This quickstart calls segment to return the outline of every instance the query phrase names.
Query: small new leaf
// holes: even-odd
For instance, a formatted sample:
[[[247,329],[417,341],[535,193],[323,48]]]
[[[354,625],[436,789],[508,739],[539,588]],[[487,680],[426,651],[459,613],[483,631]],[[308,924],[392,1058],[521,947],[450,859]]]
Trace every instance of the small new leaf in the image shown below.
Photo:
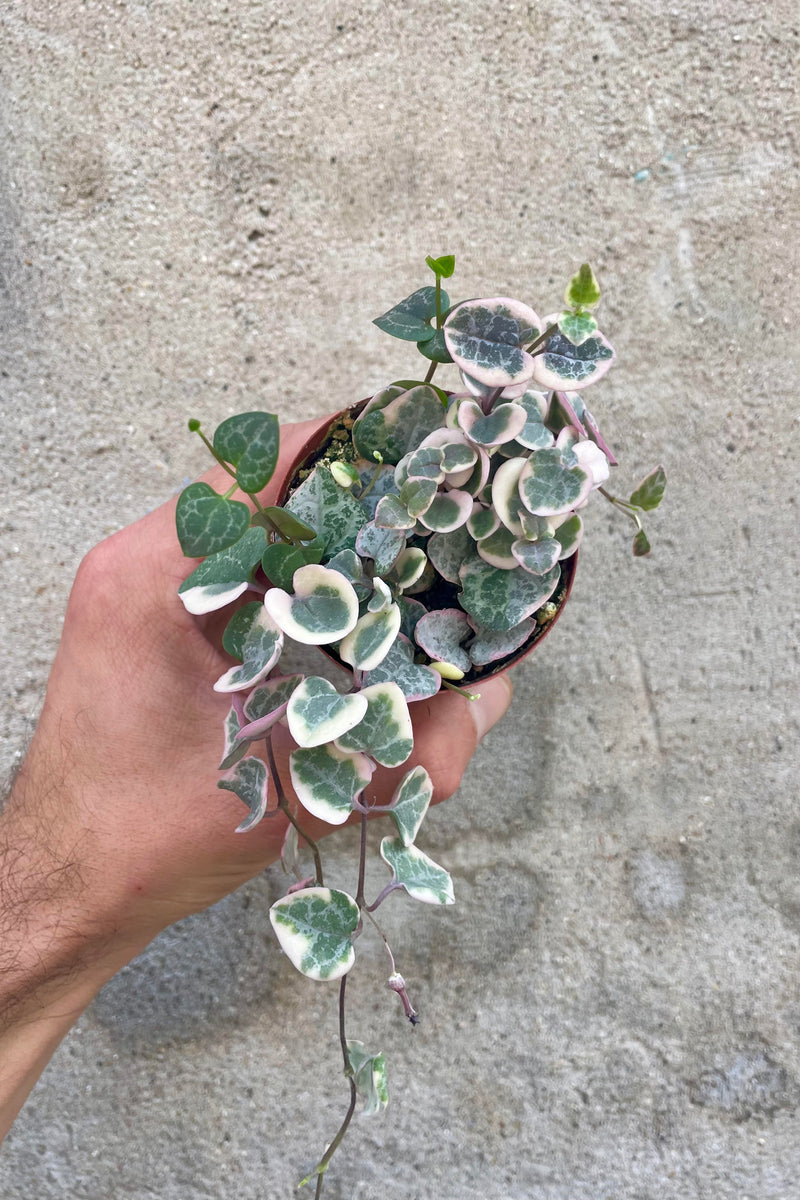
[[[362,1115],[374,1115],[386,1107],[388,1103],[388,1087],[384,1052],[370,1055],[361,1041],[348,1041],[347,1046],[348,1057],[353,1080],[358,1093],[364,1100]]]
[[[558,330],[574,345],[580,345],[597,330],[597,321],[590,313],[582,313],[562,312],[558,319]]]
[[[645,556],[649,554],[651,550],[651,546],[644,530],[640,529],[633,538],[633,554],[638,557]]]
[[[430,256],[426,256],[425,263],[439,278],[450,278],[453,274],[455,266],[455,256],[451,255],[444,255],[437,258]]]
[[[267,811],[269,776],[265,763],[259,757],[249,756],[239,761],[217,783],[218,788],[233,792],[242,800],[249,809],[249,815],[237,826],[235,833],[246,833],[262,820]]]
[[[663,498],[666,484],[666,475],[663,466],[659,465],[642,480],[630,496],[630,503],[645,511],[650,511],[658,507]]]
[[[571,280],[565,292],[565,304],[571,308],[593,308],[600,301],[600,288],[590,264],[585,263],[580,266],[579,271]]]

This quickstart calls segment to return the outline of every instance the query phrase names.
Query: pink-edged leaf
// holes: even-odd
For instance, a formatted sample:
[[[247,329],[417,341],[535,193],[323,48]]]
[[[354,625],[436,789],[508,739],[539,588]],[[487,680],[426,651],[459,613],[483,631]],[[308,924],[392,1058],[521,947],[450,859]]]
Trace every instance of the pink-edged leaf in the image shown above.
[[[289,699],[304,677],[300,674],[289,676],[279,676],[267,681],[252,692],[245,703],[244,708],[245,722],[241,728],[237,738],[251,741],[264,736],[285,714]]]
[[[470,622],[475,632],[475,637],[469,648],[470,659],[475,667],[479,668],[503,659],[517,650],[531,637],[536,628],[536,621],[532,618],[526,618],[510,630],[502,631],[490,630],[471,618]]]
[[[339,657],[355,669],[361,671],[371,671],[381,663],[395,639],[400,629],[401,615],[397,604],[392,603],[386,610],[379,612],[368,612],[359,619],[354,629],[341,642],[338,649]]]
[[[553,567],[562,556],[562,544],[554,537],[533,542],[522,539],[514,541],[511,547],[512,554],[518,564],[533,575],[543,575]]]
[[[288,702],[287,717],[290,733],[299,746],[306,748],[317,747],[342,735],[362,720],[367,708],[367,701],[358,694],[340,694],[328,680],[318,676],[309,676],[304,679],[293,692]]]
[[[497,529],[500,523],[499,517],[492,509],[476,503],[468,520],[466,526],[471,536],[477,540],[487,537]]]
[[[534,576],[519,567],[512,570],[497,569],[479,558],[463,567],[461,575],[463,591],[459,599],[464,610],[479,623],[492,630],[500,632],[511,630],[525,618],[532,615],[547,601],[556,589],[560,576],[560,568],[556,566],[543,576]]]
[[[473,442],[485,447],[496,446],[514,440],[527,424],[527,412],[522,406],[512,402],[496,405],[489,414],[485,414],[478,404],[465,400],[459,407],[459,423],[462,429]]]
[[[213,686],[216,692],[231,692],[249,689],[267,675],[279,660],[284,644],[284,636],[282,630],[263,605],[252,623],[242,645],[242,663],[231,668],[220,677]]]
[[[564,389],[579,391],[603,377],[615,361],[615,352],[603,334],[598,331],[579,345],[574,344],[560,332],[556,332],[546,341],[543,353],[534,356],[533,379],[541,387],[554,390]],[[553,314],[544,320],[544,327],[557,322],[559,314]]]
[[[451,583],[460,583],[460,570],[464,562],[476,556],[474,543],[468,532],[466,524],[449,533],[438,533],[431,536],[427,544],[428,558],[441,577]]]
[[[415,639],[417,643],[430,658],[437,662],[450,663],[466,674],[470,667],[470,659],[462,644],[470,635],[472,631],[466,615],[461,609],[452,608],[433,611],[426,614],[417,624],[415,631]]]
[[[534,452],[520,473],[518,489],[520,498],[528,511],[535,515],[544,516],[560,515],[574,508],[588,496],[593,486],[593,477],[580,467],[574,455],[567,451],[566,455],[557,447]]]
[[[477,543],[477,553],[484,561],[497,568],[508,570],[515,569],[519,564],[512,551],[512,546],[515,542],[515,535],[500,523],[495,531]]]
[[[308,565],[297,570],[294,575],[294,596],[278,588],[269,589],[265,597],[266,609],[280,628],[297,642],[312,645],[328,644],[343,637],[356,625],[359,608],[358,598],[351,583],[340,572],[318,565]]]
[[[491,486],[491,504],[504,526],[518,537],[522,536],[523,530],[519,514],[524,507],[519,492],[519,483],[520,477],[527,464],[527,458],[510,458],[500,466],[496,473]]]
[[[472,510],[473,498],[471,494],[465,491],[455,489],[445,492],[439,492],[420,519],[421,523],[428,529],[437,532],[451,532],[465,524]]]
[[[414,646],[403,634],[399,634],[386,656],[377,668],[364,674],[362,681],[365,686],[387,681],[395,681],[403,692],[408,702],[412,702],[426,699],[437,693],[441,686],[441,676],[428,667],[414,664]]]
[[[374,561],[376,574],[385,575],[392,567],[406,543],[406,533],[401,529],[380,527],[372,520],[363,526],[356,539],[356,551],[364,558],[369,558]],[[381,504],[391,499],[391,497],[385,497]]]
[[[385,767],[395,768],[407,760],[413,748],[413,732],[407,701],[401,688],[393,680],[364,687],[359,694],[367,700],[367,711],[361,722],[336,740],[336,746],[348,752],[363,752]]]
[[[259,757],[249,756],[240,760],[217,783],[218,788],[234,792],[245,804],[249,810],[249,815],[237,827],[235,832],[244,834],[256,826],[266,814],[267,810],[269,783],[269,774],[265,764]]]
[[[522,347],[536,337],[542,328],[541,320],[531,308],[505,296],[463,302],[451,310],[444,325],[445,342],[454,362],[471,378],[491,388],[506,387],[530,380],[533,368],[533,360]]]
[[[343,824],[351,813],[354,800],[370,782],[375,766],[363,753],[347,753],[330,743],[314,747],[297,749],[290,756],[290,774],[292,785],[301,804],[313,816],[333,825]],[[364,711],[368,704],[364,700]]]

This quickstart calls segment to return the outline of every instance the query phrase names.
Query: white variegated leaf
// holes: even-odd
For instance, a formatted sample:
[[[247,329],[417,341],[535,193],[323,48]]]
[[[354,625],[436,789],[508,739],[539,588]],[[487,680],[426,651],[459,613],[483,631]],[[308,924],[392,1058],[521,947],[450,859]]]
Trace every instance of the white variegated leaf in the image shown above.
[[[321,746],[296,750],[290,756],[290,773],[292,784],[299,801],[310,814],[331,825],[343,824],[351,813],[354,800],[370,782],[374,766],[364,754],[345,752],[330,742]]]
[[[295,967],[309,979],[324,981],[338,979],[352,968],[355,958],[352,939],[360,918],[360,911],[354,899],[346,893],[322,887],[310,887],[286,896],[274,903],[270,910],[270,919],[281,947]]]
[[[394,642],[400,629],[401,615],[397,604],[393,603],[383,612],[369,612],[359,619],[353,630],[341,642],[338,649],[339,656],[351,666],[360,671],[371,671],[380,665]]]
[[[397,827],[400,838],[404,846],[409,847],[415,840],[431,801],[433,793],[433,786],[430,776],[424,767],[418,766],[406,773],[394,794],[392,800],[391,815]]]
[[[284,641],[283,632],[263,605],[251,624],[242,646],[242,663],[231,668],[220,677],[214,685],[214,691],[227,693],[251,688],[269,673],[278,661],[282,652]]]
[[[278,588],[268,589],[264,601],[267,611],[283,632],[301,644],[318,645],[327,644],[343,637],[353,629],[358,618],[359,602],[352,584],[339,572],[322,566],[307,565],[294,572],[294,596]]]
[[[405,846],[401,838],[386,837],[382,840],[380,850],[381,856],[391,869],[396,882],[402,885],[411,897],[425,903],[445,905],[454,903],[453,885],[449,874],[414,845]]]
[[[407,703],[402,690],[397,683],[388,681],[371,685],[362,689],[358,694],[367,700],[367,710],[360,723],[336,740],[336,746],[349,753],[364,752],[385,767],[396,767],[407,760],[413,748],[413,731]]]
[[[319,746],[340,736],[359,723],[366,713],[367,701],[359,694],[341,695],[328,680],[316,675],[305,678],[293,691],[288,701],[286,714],[290,733],[299,746],[308,748]]]
[[[234,792],[245,804],[249,810],[249,816],[242,821],[234,832],[240,833],[248,832],[258,824],[266,814],[268,801],[269,775],[266,765],[259,757],[248,756],[237,762],[217,783],[218,788]]]

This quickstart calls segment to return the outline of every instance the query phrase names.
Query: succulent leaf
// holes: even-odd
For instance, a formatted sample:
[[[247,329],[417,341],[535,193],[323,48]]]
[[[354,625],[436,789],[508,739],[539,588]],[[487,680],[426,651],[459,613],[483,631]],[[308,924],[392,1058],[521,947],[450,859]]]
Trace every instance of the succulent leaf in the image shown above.
[[[278,419],[275,415],[263,412],[248,412],[233,416],[222,422],[215,431],[213,442],[214,449],[221,458],[235,467],[237,483],[244,492],[252,494],[261,491],[271,479],[278,461],[280,433]]]
[[[535,450],[547,448],[553,445],[554,436],[544,423],[547,407],[546,396],[530,388],[517,402],[526,411],[527,419],[522,429],[516,436],[516,441],[525,448]]]
[[[490,630],[501,632],[512,629],[544,604],[554,592],[560,577],[560,569],[557,565],[544,575],[536,576],[519,567],[512,570],[498,569],[479,559],[462,567],[461,577],[463,590],[460,599],[461,605],[470,616]]]
[[[235,793],[249,809],[249,814],[236,828],[236,833],[246,833],[256,826],[267,812],[269,784],[269,774],[265,764],[259,757],[249,756],[241,759],[217,782],[217,787]]]
[[[367,710],[360,723],[336,740],[336,745],[341,749],[350,753],[357,751],[363,752],[385,767],[397,767],[407,760],[413,749],[413,731],[407,703],[402,690],[397,683],[386,681],[363,688],[359,695],[367,700]]]
[[[589,313],[575,313],[567,311],[560,314],[558,318],[558,328],[561,334],[574,345],[579,346],[598,329],[597,320]]]
[[[414,527],[416,518],[410,515],[408,510],[396,494],[388,494],[381,498],[376,508],[373,524],[379,529],[398,530],[408,530]]]
[[[288,895],[275,902],[270,909],[270,919],[281,947],[295,967],[308,978],[315,980],[334,980],[349,972],[355,960],[352,936],[358,925],[360,911],[354,899],[346,893],[322,887],[311,887]]]
[[[242,726],[240,714],[236,706],[232,705],[225,719],[223,727],[224,731],[224,745],[222,758],[219,766],[219,770],[227,770],[246,755],[250,742],[246,739],[239,740],[239,736]]]
[[[417,348],[424,357],[431,361],[444,364],[451,363],[453,360],[447,347],[443,329],[437,329],[432,337],[425,341],[421,341],[417,343]]]
[[[600,288],[590,264],[583,262],[578,272],[571,280],[565,292],[565,304],[571,308],[594,308],[600,300]]]
[[[214,691],[226,693],[244,690],[253,686],[272,670],[280,657],[284,642],[283,632],[262,604],[261,609],[252,622],[242,645],[242,663],[231,668],[214,683]]]
[[[294,575],[294,596],[279,588],[272,588],[266,594],[264,602],[266,609],[283,632],[302,644],[321,645],[336,641],[351,631],[358,620],[359,603],[354,588],[345,577],[337,571],[319,565],[308,565],[297,570]]]
[[[456,666],[464,674],[470,669],[470,659],[462,644],[473,633],[466,615],[458,608],[436,610],[428,613],[416,624],[415,637],[416,642],[431,659]]]
[[[436,287],[426,286],[413,293],[373,321],[378,328],[399,339],[418,342],[425,342],[433,338],[435,330],[429,324],[430,320],[436,316]],[[446,293],[441,292],[441,303],[444,311],[449,307],[449,298]]]
[[[416,478],[409,478],[400,489],[399,500],[411,517],[418,518],[428,510],[437,493],[437,483],[436,479]]]
[[[295,793],[305,809],[313,816],[333,825],[343,824],[352,811],[353,802],[369,783],[373,772],[373,765],[365,755],[348,753],[331,744],[299,749],[290,754],[290,776]]]
[[[390,528],[377,525],[375,521],[369,521],[363,525],[356,538],[356,551],[363,558],[369,558],[374,561],[375,571],[384,576],[393,566],[406,543],[406,532],[402,529]],[[385,497],[382,504],[393,501],[394,497]],[[378,514],[383,510],[379,505]]]
[[[393,595],[391,589],[381,577],[375,576],[373,580],[373,593],[368,603],[368,611],[372,613],[378,613],[387,611],[393,602]]]
[[[368,612],[360,618],[352,631],[340,643],[338,649],[339,657],[355,669],[361,671],[371,671],[380,665],[394,642],[400,629],[401,617],[399,607],[393,603],[386,610],[378,612]]]
[[[535,575],[543,575],[553,568],[562,556],[563,547],[560,541],[554,537],[542,539],[538,541],[529,541],[522,539],[513,542],[511,550],[516,562],[526,570]]]
[[[427,543],[427,554],[434,567],[444,579],[452,583],[458,583],[460,579],[460,570],[465,561],[476,556],[474,544],[465,524],[452,532],[434,534]]]
[[[497,529],[500,523],[499,517],[492,509],[475,503],[472,512],[466,524],[468,531],[476,541],[487,537]]]
[[[644,530],[640,528],[635,535],[633,541],[633,554],[638,557],[645,556],[649,554],[651,550],[651,546]]]
[[[420,579],[428,562],[425,552],[420,548],[416,547],[406,547],[395,562],[392,575],[397,587],[403,589],[410,587]]]
[[[425,767],[417,766],[405,774],[393,795],[390,814],[395,822],[402,844],[407,847],[413,844],[431,801],[433,793],[433,783]]]
[[[616,360],[614,350],[603,334],[598,331],[577,346],[559,332],[554,333],[545,343],[544,353],[534,356],[533,379],[539,386],[549,389],[567,389],[577,391],[588,386],[603,377]],[[555,323],[556,317],[552,316],[545,320],[546,325]]]
[[[370,462],[364,459],[359,459],[355,464],[358,471],[362,491],[358,498],[359,502],[366,511],[368,519],[374,519],[377,506],[382,497],[397,491],[394,478],[394,467],[388,464],[377,464],[374,460]]]
[[[507,298],[491,298],[464,302],[456,306],[450,313],[444,325],[445,340],[454,362],[471,378],[490,388],[506,387],[527,381],[532,375],[533,360],[521,347],[535,338],[541,330],[540,318],[528,306]]]
[[[201,557],[216,553],[232,545],[243,535],[250,525],[250,511],[246,504],[228,499],[217,493],[206,483],[196,482],[184,489],[178,499],[175,516],[177,533],[182,551],[186,556]]]
[[[534,452],[519,474],[519,494],[526,508],[534,515],[549,516],[565,513],[572,509],[586,497],[593,487],[593,477],[579,465],[572,455],[574,465],[570,465],[570,458],[565,456],[558,447]]]
[[[465,524],[472,511],[473,499],[470,493],[456,489],[445,492],[439,492],[419,519],[424,527],[433,531],[443,533],[451,532]]]
[[[557,526],[554,532],[554,536],[561,545],[560,560],[570,557],[579,547],[583,534],[583,521],[579,514],[575,513],[569,515],[562,523]]]
[[[663,466],[659,465],[644,478],[633,491],[630,497],[630,503],[646,511],[654,510],[662,502],[666,484],[666,474]]]
[[[290,733],[299,746],[306,748],[318,747],[343,735],[362,720],[367,710],[367,701],[360,693],[341,695],[327,679],[315,675],[306,678],[293,690],[289,699],[286,714]]]
[[[243,646],[247,635],[253,623],[263,609],[263,602],[258,600],[246,604],[236,611],[226,626],[222,639],[223,648],[227,653],[241,662],[243,658]]]
[[[351,492],[339,486],[327,468],[319,464],[290,497],[284,508],[302,522],[315,529],[325,548],[325,554],[331,557],[343,549],[354,549],[357,533],[367,518],[365,510]]]
[[[453,885],[449,874],[414,845],[405,846],[401,838],[386,837],[382,840],[380,850],[381,856],[391,869],[396,882],[402,885],[411,897],[425,903],[445,905],[454,903]]]
[[[516,541],[515,535],[504,526],[500,524],[496,530],[477,543],[477,554],[486,562],[497,568],[505,570],[515,569],[519,564],[512,551],[512,547]]]
[[[470,658],[476,669],[505,658],[524,645],[536,629],[536,622],[531,618],[525,618],[510,630],[500,631],[490,630],[473,619],[471,622],[475,631],[475,637],[469,648]]]
[[[347,1052],[354,1083],[357,1091],[364,1101],[362,1115],[367,1116],[376,1114],[388,1105],[388,1084],[384,1052],[369,1054],[363,1043],[356,1041],[347,1041]]]
[[[262,556],[262,567],[267,578],[273,585],[287,591],[292,590],[295,572],[302,567],[319,563],[323,555],[323,545],[318,541],[308,546],[302,546],[281,542],[275,542],[268,545]]]
[[[483,447],[500,445],[515,439],[526,425],[528,415],[526,409],[514,402],[508,402],[495,406],[489,414],[485,415],[479,405],[472,401],[462,401],[458,411],[459,425],[472,441]]]
[[[498,468],[491,485],[491,502],[494,510],[505,527],[517,537],[523,536],[523,529],[520,518],[520,510],[524,509],[519,490],[519,482],[523,471],[527,466],[528,459],[521,457],[509,459]]]
[[[441,677],[429,667],[417,665],[414,661],[414,646],[404,635],[400,634],[378,667],[364,674],[363,682],[366,686],[387,681],[395,681],[403,692],[408,702],[412,702],[427,699],[439,691],[441,684]]]
[[[396,465],[405,454],[416,449],[427,435],[444,424],[444,411],[436,390],[428,385],[420,384],[400,394],[383,407],[367,408],[356,420],[353,427],[353,439],[358,453],[367,459],[373,458],[376,451],[382,456],[383,462]]]
[[[244,704],[243,713],[245,724],[241,725],[238,738],[246,742],[262,737],[285,715],[289,699],[304,677],[299,674],[288,676],[278,676],[266,681],[254,689]]]
[[[198,615],[218,610],[234,600],[245,591],[253,573],[260,560],[266,544],[266,536],[263,528],[251,527],[233,545],[206,558],[183,582],[178,589],[180,597],[188,612]]]

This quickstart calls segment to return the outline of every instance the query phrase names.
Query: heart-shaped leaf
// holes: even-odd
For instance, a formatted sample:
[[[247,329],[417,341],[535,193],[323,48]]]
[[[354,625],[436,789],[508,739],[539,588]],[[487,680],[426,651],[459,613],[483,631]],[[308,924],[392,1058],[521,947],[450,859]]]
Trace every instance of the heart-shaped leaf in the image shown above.
[[[178,499],[176,510],[176,528],[182,551],[186,556],[195,557],[206,556],[225,549],[237,541],[250,526],[250,512],[246,504],[224,498],[206,483],[196,482],[184,489]]]
[[[560,569],[557,565],[544,575],[532,575],[521,567],[511,570],[498,569],[479,559],[464,566],[461,574],[463,591],[460,597],[461,607],[481,624],[494,631],[506,631],[512,629],[546,602],[554,592],[560,577]]]
[[[388,1085],[384,1052],[371,1055],[361,1041],[347,1041],[347,1053],[354,1084],[358,1093],[363,1099],[362,1115],[368,1116],[376,1114],[388,1105]]]
[[[425,903],[445,905],[454,903],[453,885],[449,874],[414,845],[405,846],[402,839],[386,837],[382,840],[380,850],[381,856],[390,867],[396,882],[402,885],[411,897]]]
[[[406,544],[406,532],[402,529],[380,527],[373,520],[364,524],[356,540],[356,551],[363,558],[369,558],[374,561],[376,573],[385,575],[392,567]],[[382,504],[393,501],[394,497],[386,497]],[[382,511],[379,505],[378,514]]]
[[[272,477],[278,460],[280,434],[278,417],[264,412],[248,412],[233,416],[222,422],[215,432],[213,442],[216,453],[227,462],[235,466],[237,483],[244,492],[252,494],[262,490]]]
[[[547,401],[545,395],[530,389],[517,401],[518,405],[525,409],[527,416],[526,422],[521,431],[516,434],[516,441],[522,446],[528,449],[543,449],[552,446],[554,441],[554,436],[544,423],[544,419],[547,411]]]
[[[323,544],[319,541],[308,546],[300,546],[278,541],[267,546],[262,557],[262,567],[269,581],[275,586],[287,591],[292,590],[294,575],[297,570],[306,565],[314,565],[320,562],[324,551]]]
[[[433,479],[410,478],[402,485],[399,496],[400,501],[411,517],[418,518],[429,508],[437,493],[437,481]]]
[[[424,767],[417,766],[405,774],[392,798],[390,814],[395,822],[403,845],[407,847],[413,844],[431,801],[433,793],[433,786],[430,776]]]
[[[383,331],[402,340],[424,342],[432,338],[435,331],[429,324],[430,320],[436,316],[436,288],[428,286],[418,290],[372,322]],[[446,293],[441,292],[441,303],[443,312],[449,307],[449,298]]]
[[[397,604],[392,603],[388,609],[380,612],[368,612],[360,618],[352,632],[342,639],[338,648],[340,658],[358,671],[371,671],[380,665],[394,642],[400,629],[401,615]]]
[[[266,536],[263,528],[251,527],[233,545],[206,558],[183,582],[178,589],[180,597],[188,612],[198,615],[218,610],[234,600],[245,591],[253,573],[261,558],[266,544]]]
[[[588,495],[593,485],[592,476],[578,465],[574,455],[565,454],[557,447],[534,452],[519,474],[519,494],[525,506],[532,514],[542,516],[556,515],[570,511]]]
[[[400,634],[378,667],[364,674],[363,683],[367,686],[388,681],[395,681],[403,692],[408,702],[426,699],[438,692],[441,686],[441,676],[428,667],[414,664],[414,647],[404,635]]]
[[[425,552],[419,547],[409,547],[402,551],[393,567],[392,578],[398,588],[404,589],[410,587],[420,579],[428,562]]]
[[[490,508],[475,504],[466,524],[467,529],[472,537],[477,541],[487,537],[494,532],[500,524],[499,516]]]
[[[651,546],[644,530],[640,528],[635,535],[633,541],[633,554],[638,557],[645,556],[649,554],[651,550]]]
[[[290,698],[303,679],[302,675],[297,674],[289,676],[281,676],[271,679],[256,687],[244,704],[243,715],[245,723],[241,726],[238,735],[239,739],[253,740],[262,737],[284,716]]]
[[[399,596],[396,602],[401,612],[401,632],[407,639],[413,639],[414,630],[417,622],[426,611],[424,605],[408,596]]]
[[[367,700],[367,711],[361,722],[336,740],[337,747],[350,753],[358,751],[364,752],[383,766],[395,768],[407,760],[413,748],[413,731],[407,703],[401,688],[396,683],[387,681],[363,688],[359,694]]]
[[[561,557],[563,548],[561,542],[553,537],[533,542],[521,539],[513,542],[511,549],[514,558],[521,567],[535,575],[542,575],[551,570]]]
[[[490,630],[472,618],[471,623],[475,631],[475,638],[469,648],[470,658],[475,668],[480,668],[490,663],[499,661],[513,653],[528,641],[536,629],[536,622],[531,618],[526,618],[510,630],[500,631]]]
[[[477,543],[477,553],[484,561],[497,568],[507,570],[516,568],[519,564],[513,554],[512,547],[515,541],[515,535],[500,523],[495,531]]]
[[[270,589],[266,594],[264,602],[267,610],[284,633],[303,644],[320,645],[339,640],[353,629],[358,619],[359,603],[353,586],[337,571],[318,565],[300,567],[294,574],[294,596],[279,588]]]
[[[654,510],[661,502],[664,494],[666,483],[666,475],[663,466],[659,465],[642,480],[632,493],[630,497],[630,503],[646,511]]]
[[[597,330],[597,321],[590,313],[561,312],[558,319],[558,329],[571,343],[577,346],[581,344]]]
[[[305,524],[316,530],[325,547],[325,554],[331,557],[343,549],[353,549],[358,532],[367,519],[366,511],[352,494],[338,485],[327,468],[318,465],[290,497],[283,507]]]
[[[304,808],[313,816],[333,825],[343,824],[352,811],[353,802],[370,782],[374,766],[364,754],[344,752],[331,743],[317,747],[296,750],[290,756],[290,774],[293,788]]]
[[[336,570],[346,578],[353,586],[359,601],[368,599],[372,591],[372,583],[366,574],[361,558],[352,550],[344,550],[335,555],[325,564],[329,569]]]
[[[522,349],[523,345],[532,341],[541,331],[541,321],[533,310],[517,301],[506,298],[465,301],[451,311],[444,325],[445,341],[454,361],[469,377],[490,388],[506,387],[524,382],[531,378],[534,360]]]
[[[465,674],[470,668],[470,659],[462,644],[472,633],[466,614],[458,608],[434,610],[420,619],[415,630],[415,640],[428,656],[435,661],[453,664]]]
[[[416,518],[412,516],[396,494],[388,494],[381,498],[376,508],[373,524],[379,529],[396,530],[403,531],[414,528]]]
[[[458,583],[460,579],[460,569],[466,561],[476,556],[475,547],[465,524],[452,532],[434,534],[427,543],[427,554],[434,567],[443,578],[452,583]]]
[[[244,640],[242,648],[243,663],[233,667],[223,674],[214,684],[214,691],[225,693],[244,690],[251,687],[266,675],[275,665],[280,657],[284,642],[283,632],[262,604],[261,612],[256,615]]]
[[[294,689],[288,701],[287,718],[290,733],[299,746],[306,748],[316,747],[340,737],[363,719],[367,709],[367,700],[360,694],[341,695],[329,681],[321,677],[308,676]]]
[[[410,479],[421,479],[432,480],[437,484],[443,481],[444,475],[443,462],[444,456],[441,448],[431,445],[426,445],[405,455],[395,469],[395,483],[400,489]]]
[[[527,411],[521,406],[513,402],[496,405],[488,415],[484,414],[480,406],[473,401],[464,400],[458,410],[459,425],[472,441],[484,447],[500,445],[516,438],[526,424],[528,417]]]
[[[436,275],[441,278],[448,278],[452,276],[455,266],[455,256],[451,255],[444,255],[437,258],[430,256],[426,256],[425,262]]]
[[[446,344],[443,329],[437,329],[434,333],[433,337],[417,343],[417,347],[421,354],[428,360],[444,364],[453,362],[452,358]]]
[[[217,783],[218,788],[234,792],[245,804],[249,810],[249,815],[237,827],[235,832],[240,833],[248,832],[258,824],[266,814],[268,801],[269,775],[265,764],[259,757],[249,756],[236,763]]]
[[[295,967],[308,978],[315,980],[335,980],[348,972],[354,964],[355,956],[352,939],[360,918],[360,910],[354,899],[344,892],[320,887],[312,887],[287,895],[273,904],[270,910],[270,919],[281,947]]]
[[[470,493],[456,489],[438,493],[425,511],[420,517],[420,521],[425,528],[442,533],[451,532],[465,524],[472,511],[473,499]]]
[[[367,408],[355,422],[353,428],[353,439],[358,453],[367,459],[372,459],[377,451],[385,463],[397,465],[405,454],[416,449],[427,435],[444,424],[445,413],[437,392],[429,385],[422,384],[403,392],[383,407]]]
[[[576,551],[582,539],[583,533],[583,523],[581,517],[576,513],[570,515],[555,528],[554,535],[561,546],[561,552],[559,556],[561,560],[569,557]]]
[[[544,353],[533,356],[533,379],[539,386],[549,389],[566,389],[578,391],[603,377],[616,360],[614,350],[603,334],[598,331],[576,346],[558,331],[545,341]],[[557,314],[546,319],[546,326],[557,321]]]
[[[223,647],[227,653],[241,662],[243,658],[243,648],[245,640],[254,622],[263,610],[263,601],[254,601],[242,606],[233,616],[227,625],[222,638]]]

